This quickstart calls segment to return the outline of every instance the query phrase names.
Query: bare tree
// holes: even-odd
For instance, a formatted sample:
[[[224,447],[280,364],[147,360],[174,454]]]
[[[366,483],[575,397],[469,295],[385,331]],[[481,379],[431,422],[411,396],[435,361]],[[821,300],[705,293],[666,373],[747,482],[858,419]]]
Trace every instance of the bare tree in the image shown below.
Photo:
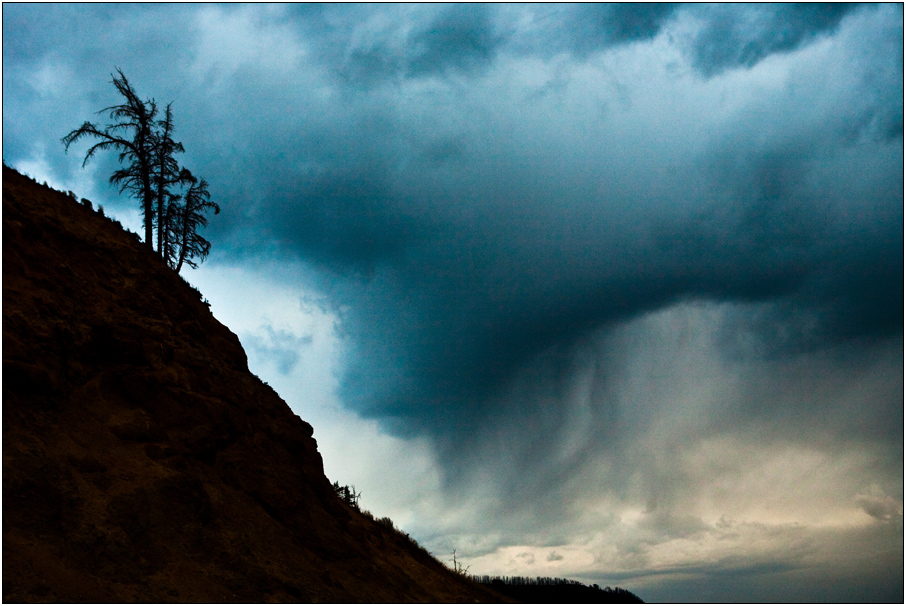
[[[174,128],[171,104],[167,105],[162,119],[156,121],[157,107],[154,99],[142,102],[120,69],[116,69],[118,76],[113,75],[113,84],[125,99],[125,103],[107,108],[97,113],[108,112],[113,122],[102,129],[89,121],[71,132],[62,139],[67,151],[71,144],[86,136],[101,139],[87,151],[83,166],[98,150],[113,149],[120,150],[119,160],[122,166],[110,178],[110,183],[120,186],[120,193],[127,191],[141,201],[146,245],[154,251],[153,234],[157,228],[157,251],[169,266],[178,272],[184,264],[197,269],[196,259],[203,261],[209,253],[211,244],[197,233],[198,228],[207,225],[206,211],[213,209],[216,215],[220,210],[219,206],[211,201],[206,180],[199,181],[187,170],[179,166],[174,156],[185,151],[183,145],[173,139]],[[184,193],[178,193],[173,187],[190,188]]]
[[[452,556],[453,571],[459,574],[468,575],[468,571],[471,566],[463,566],[461,561],[457,560],[456,551],[454,548]]]
[[[154,141],[154,118],[158,112],[154,99],[142,102],[121,70],[117,68],[118,77],[112,76],[114,85],[125,99],[125,103],[100,110],[98,114],[108,112],[113,123],[101,129],[87,120],[81,127],[72,131],[62,139],[67,151],[71,144],[86,136],[102,139],[89,149],[83,162],[83,167],[98,150],[115,149],[120,151],[119,161],[126,164],[126,168],[117,171],[111,176],[110,182],[121,186],[120,192],[128,190],[140,199],[144,225],[145,244],[153,250],[154,198],[152,187],[152,164]]]
[[[198,264],[192,259],[197,258],[202,262],[210,252],[210,242],[197,233],[199,227],[207,226],[208,221],[204,213],[213,208],[215,215],[221,211],[219,205],[211,200],[207,182],[203,179],[197,181],[191,176],[192,185],[182,198],[182,205],[175,198],[171,204],[172,212],[170,225],[178,251],[175,269],[178,273],[185,262],[189,267],[197,268]]]
[[[194,178],[188,170],[180,168],[173,154],[185,152],[182,144],[173,140],[172,135],[174,129],[171,108],[171,104],[167,104],[164,119],[157,122],[159,130],[154,133],[152,151],[152,173],[156,212],[157,240],[157,250],[165,260],[169,259],[170,242],[168,237],[170,233],[167,224],[167,216],[171,199],[176,198],[169,188],[174,185],[186,185],[194,183]]]

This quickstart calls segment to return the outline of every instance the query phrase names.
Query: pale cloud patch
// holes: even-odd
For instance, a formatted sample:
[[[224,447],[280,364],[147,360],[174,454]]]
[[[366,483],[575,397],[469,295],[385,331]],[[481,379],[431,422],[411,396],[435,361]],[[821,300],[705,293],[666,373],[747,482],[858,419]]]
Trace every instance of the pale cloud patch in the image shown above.
[[[292,332],[285,330],[275,330],[272,326],[267,325],[262,327],[257,334],[248,335],[247,339],[251,352],[270,359],[277,367],[278,372],[283,375],[289,374],[300,360],[300,351],[312,343],[313,339],[312,335],[298,336]],[[263,332],[265,336],[260,336]]]
[[[862,494],[857,496],[855,500],[857,505],[867,514],[879,522],[886,524],[895,523],[903,524],[903,504],[902,499],[897,499],[889,495],[883,493],[882,489],[874,484],[870,489],[868,494]]]
[[[533,552],[522,552],[516,555],[516,559],[522,564],[528,566],[535,564],[535,556]]]
[[[307,54],[302,40],[286,19],[280,16],[284,9],[278,5],[245,5],[226,8],[214,5],[205,7],[197,13],[195,24],[197,34],[193,70],[217,85],[229,83],[231,77],[239,70],[248,69],[288,77]]]

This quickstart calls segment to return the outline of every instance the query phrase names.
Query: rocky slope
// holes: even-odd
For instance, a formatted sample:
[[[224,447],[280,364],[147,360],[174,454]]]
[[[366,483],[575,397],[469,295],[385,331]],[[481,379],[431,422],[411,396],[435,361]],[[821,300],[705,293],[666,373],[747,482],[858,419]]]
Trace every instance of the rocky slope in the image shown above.
[[[3,600],[15,602],[199,602],[330,601],[404,602],[496,601],[502,598],[443,567],[401,535],[340,503],[326,478],[310,425],[296,417],[276,393],[248,371],[246,356],[236,336],[213,317],[198,293],[116,223],[65,194],[40,185],[3,166]]]

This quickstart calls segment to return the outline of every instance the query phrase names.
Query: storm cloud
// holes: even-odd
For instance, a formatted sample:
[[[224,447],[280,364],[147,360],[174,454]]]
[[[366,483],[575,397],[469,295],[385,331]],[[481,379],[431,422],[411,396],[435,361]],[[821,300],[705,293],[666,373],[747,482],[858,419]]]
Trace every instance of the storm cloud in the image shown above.
[[[341,407],[436,462],[437,490],[413,507],[412,532],[437,550],[458,548],[479,572],[567,574],[610,585],[630,580],[650,589],[646,599],[694,599],[690,578],[714,581],[708,599],[783,599],[784,593],[754,592],[752,579],[797,578],[813,589],[810,599],[838,573],[834,541],[879,545],[885,565],[871,573],[883,598],[903,589],[890,552],[902,555],[903,287],[903,12],[898,4],[558,5],[335,5],[5,6],[4,11],[4,159],[11,165],[103,204],[128,222],[133,205],[105,185],[114,159],[100,157],[81,170],[80,149],[64,155],[59,138],[113,100],[109,72],[120,66],[142,95],[173,103],[186,166],[206,179],[223,210],[205,234],[215,247],[205,270],[278,267],[268,279],[284,302],[317,293],[319,321],[336,332],[336,367],[313,372],[325,342],[292,319],[237,328],[247,348],[283,378],[332,375]],[[813,576],[805,563],[816,557],[828,565]]]
[[[691,46],[694,65],[708,76],[732,67],[751,67],[771,54],[787,52],[812,41],[816,37],[833,32],[843,17],[859,5],[848,3],[785,3],[781,4],[754,6],[740,12],[727,5],[715,7],[710,5],[699,16],[706,24],[692,37]]]
[[[380,150],[364,139],[340,154],[345,172],[300,182],[273,220],[288,246],[345,274],[367,275],[367,280],[336,285],[337,298],[351,308],[346,320],[360,340],[359,361],[346,377],[346,400],[368,414],[399,417],[424,429],[448,432],[451,407],[480,407],[517,369],[548,349],[566,346],[594,330],[685,300],[772,302],[760,318],[765,347],[774,351],[819,346],[838,339],[896,335],[902,331],[902,134],[869,117],[901,113],[900,68],[878,69],[896,51],[898,40],[891,35],[887,49],[872,48],[873,58],[844,58],[828,47],[819,61],[836,69],[833,75],[792,65],[742,78],[732,93],[717,81],[702,82],[692,73],[673,74],[652,50],[616,60],[602,53],[582,64],[570,64],[558,90],[518,80],[532,55],[499,53],[495,61],[498,78],[476,75],[467,90],[451,82],[422,83],[416,74],[394,84],[393,96],[368,115],[367,132],[379,134]],[[789,27],[803,29],[798,41],[839,21],[839,15],[805,29],[802,18]],[[793,47],[765,39],[759,58]],[[609,87],[579,71],[593,68],[621,85]],[[873,81],[864,87],[840,88],[839,81]],[[760,21],[767,32],[778,17],[773,12]],[[415,89],[430,109],[429,113],[415,107]],[[645,73],[653,82],[632,83],[633,72]],[[752,85],[751,98],[726,99]]]

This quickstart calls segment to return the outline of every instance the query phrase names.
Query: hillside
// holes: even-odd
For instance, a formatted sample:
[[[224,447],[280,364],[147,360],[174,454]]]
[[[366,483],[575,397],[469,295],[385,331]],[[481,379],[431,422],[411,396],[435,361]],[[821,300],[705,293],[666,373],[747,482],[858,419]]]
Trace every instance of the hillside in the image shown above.
[[[245,353],[235,335],[214,318],[198,293],[116,223],[65,194],[40,185],[3,166],[3,600],[7,602],[326,602],[501,601],[502,597],[445,568],[401,535],[339,502],[325,474],[311,426],[296,416],[273,390],[248,371]]]

